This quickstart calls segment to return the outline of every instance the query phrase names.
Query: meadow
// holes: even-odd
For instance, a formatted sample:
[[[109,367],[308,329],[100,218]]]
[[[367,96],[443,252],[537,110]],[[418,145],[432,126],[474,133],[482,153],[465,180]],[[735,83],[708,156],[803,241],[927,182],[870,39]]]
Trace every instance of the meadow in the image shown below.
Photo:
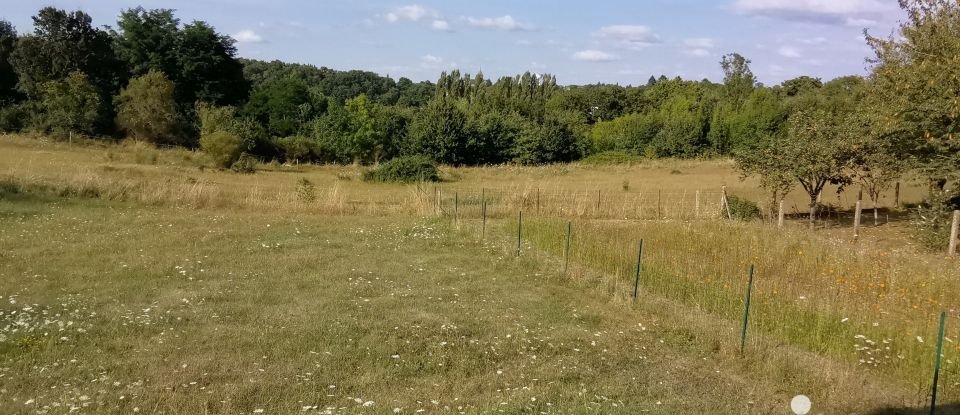
[[[5,135],[0,146],[0,413],[715,413],[748,414],[788,413],[793,395],[810,395],[817,414],[855,413],[876,415],[928,413],[938,312],[949,315],[937,413],[960,413],[960,327],[956,312],[957,260],[927,251],[907,240],[903,215],[885,194],[881,226],[867,226],[860,241],[853,243],[848,210],[855,196],[825,192],[824,202],[835,206],[821,230],[809,231],[801,218],[805,197],[794,191],[788,200],[798,216],[782,230],[763,222],[730,222],[719,218],[719,189],[758,202],[766,195],[724,160],[646,161],[627,166],[557,165],[542,167],[443,168],[440,184],[401,185],[363,183],[361,167],[265,164],[252,176],[212,169],[201,153],[137,145],[69,144]],[[740,325],[748,265],[757,266],[751,320],[745,350],[740,352]],[[645,246],[638,299],[632,298],[638,242]],[[905,181],[901,197],[905,204],[920,201],[922,185]],[[517,214],[524,210],[520,252],[517,256]],[[567,260],[565,243],[568,222],[574,231]]]

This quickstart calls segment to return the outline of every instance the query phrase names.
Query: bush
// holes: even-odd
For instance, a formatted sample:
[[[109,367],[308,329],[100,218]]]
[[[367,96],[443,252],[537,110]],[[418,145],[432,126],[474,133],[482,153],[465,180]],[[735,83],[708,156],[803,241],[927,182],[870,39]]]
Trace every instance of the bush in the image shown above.
[[[582,153],[577,131],[573,127],[574,123],[567,114],[549,114],[542,125],[529,125],[518,138],[515,150],[515,161],[521,164],[531,165],[546,164],[562,162],[570,162],[579,158]]]
[[[245,174],[252,174],[256,172],[257,159],[251,155],[244,152],[240,156],[230,167],[234,172]]]
[[[593,154],[581,160],[581,164],[592,166],[625,165],[632,165],[639,164],[643,158],[641,156],[624,152],[616,151],[604,151],[604,152]]]
[[[280,149],[286,161],[305,162],[313,160],[315,152],[316,144],[313,140],[308,137],[298,135],[282,138],[274,139],[275,146]]]
[[[200,145],[202,150],[209,155],[216,165],[221,168],[229,168],[237,162],[246,149],[246,144],[242,139],[235,135],[226,131],[219,130],[212,133],[203,135],[200,140]]]
[[[369,171],[364,174],[364,180],[374,182],[393,182],[408,183],[422,181],[439,181],[439,171],[434,161],[427,157],[423,156],[408,156],[393,159]]]
[[[23,105],[9,105],[4,107],[0,107],[0,132],[17,132],[23,129],[24,125],[24,120],[27,119],[28,115]]]
[[[305,178],[300,178],[297,183],[296,194],[298,200],[302,202],[309,203],[316,201],[316,195],[315,188],[312,182]]]
[[[730,195],[728,196],[728,200],[731,216],[737,220],[747,221],[760,218],[761,210],[757,204],[749,200]],[[721,214],[726,215],[726,211]]]

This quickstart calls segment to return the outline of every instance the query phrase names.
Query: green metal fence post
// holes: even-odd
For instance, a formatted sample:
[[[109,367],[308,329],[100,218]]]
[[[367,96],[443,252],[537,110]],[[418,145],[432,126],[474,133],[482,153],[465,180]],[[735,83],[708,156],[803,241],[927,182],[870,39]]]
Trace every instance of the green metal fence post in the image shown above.
[[[564,258],[565,258],[564,269],[564,274],[566,274],[568,269],[569,257],[570,249],[572,234],[572,222],[568,221],[566,242]]]
[[[644,242],[641,238],[639,245],[639,249],[638,253],[634,288],[633,295],[634,302],[636,302],[638,298],[638,293],[640,280],[640,276],[642,269],[642,262],[643,248]]]
[[[941,358],[945,327],[946,313],[941,311],[937,348],[937,353],[935,359],[935,367],[932,390],[930,415],[934,415],[936,411],[936,404],[938,385],[939,375],[941,364]]]
[[[751,265],[749,269],[749,278],[747,290],[746,295],[745,306],[741,336],[741,346],[740,350],[741,354],[744,352],[748,323],[750,306],[751,302],[751,297],[752,287],[754,279],[754,265]]]
[[[521,248],[522,226],[522,210],[519,211],[518,220],[518,230],[517,243],[516,256],[520,256],[521,252]]]

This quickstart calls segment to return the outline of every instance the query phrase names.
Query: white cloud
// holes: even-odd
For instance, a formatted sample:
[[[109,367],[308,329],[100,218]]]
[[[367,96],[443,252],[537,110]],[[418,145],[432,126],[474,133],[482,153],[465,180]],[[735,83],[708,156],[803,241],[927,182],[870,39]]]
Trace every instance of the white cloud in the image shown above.
[[[441,19],[437,19],[432,22],[431,27],[433,30],[440,31],[448,32],[452,31],[448,21]]]
[[[470,26],[483,29],[501,30],[510,31],[520,31],[533,30],[528,25],[522,24],[509,15],[504,15],[506,16],[481,18],[471,17],[466,17],[466,20]]]
[[[420,5],[415,4],[413,5],[408,5],[395,8],[386,15],[386,19],[391,22],[406,21],[416,22],[426,18],[438,18],[439,14],[435,11],[424,7]]]
[[[623,48],[637,50],[656,44],[662,43],[661,39],[650,27],[639,25],[613,25],[603,27],[593,35],[596,37],[613,41],[616,46]]]
[[[688,49],[683,52],[685,54],[696,57],[706,57],[710,55],[712,53],[708,50],[706,49],[702,49],[696,48],[694,49]]]
[[[706,57],[711,55],[711,50],[715,48],[715,41],[711,38],[690,38],[683,41],[683,45],[687,48],[682,52],[686,55],[696,57]]]
[[[876,23],[873,19],[890,14],[894,10],[892,2],[880,0],[736,0],[734,8],[743,13],[783,18],[788,20],[811,21],[836,24],[854,24],[869,21]]]
[[[448,62],[446,59],[433,55],[429,54],[421,57],[420,60],[420,67],[427,69],[452,69],[457,67],[456,63],[452,62]]]
[[[794,47],[788,46],[781,46],[777,51],[778,54],[784,57],[791,58],[800,58],[801,56],[800,51]]]
[[[239,43],[261,43],[264,41],[263,37],[252,30],[243,30],[231,36]]]
[[[583,50],[577,52],[573,54],[572,58],[576,60],[582,61],[593,62],[609,62],[614,61],[620,59],[617,56],[603,51],[597,50]]]

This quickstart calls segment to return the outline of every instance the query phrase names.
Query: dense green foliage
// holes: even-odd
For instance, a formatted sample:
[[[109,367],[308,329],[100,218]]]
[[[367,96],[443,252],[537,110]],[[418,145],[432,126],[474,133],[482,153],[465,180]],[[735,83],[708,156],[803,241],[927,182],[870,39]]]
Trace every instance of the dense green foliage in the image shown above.
[[[752,220],[760,218],[761,210],[756,203],[746,199],[731,195],[726,199],[730,210],[730,216],[734,219],[746,221]]]
[[[246,148],[246,144],[242,138],[226,130],[217,130],[212,133],[203,135],[200,140],[200,148],[211,157],[216,165],[221,168],[228,168],[234,165],[240,158]]]
[[[36,116],[46,132],[61,136],[66,136],[74,132],[83,133],[92,133],[101,107],[101,101],[96,89],[83,72],[76,71],[71,73],[64,79],[44,82],[37,87],[38,102],[40,110]]]
[[[407,156],[395,158],[364,173],[364,180],[375,182],[397,182],[401,183],[424,182],[432,182],[439,181],[439,171],[434,161],[427,157],[421,156]]]
[[[450,165],[537,164],[574,161],[598,154],[593,160],[681,157],[733,156],[744,174],[757,176],[771,195],[771,207],[797,184],[810,196],[812,216],[820,193],[827,183],[845,185],[859,182],[874,200],[909,168],[922,167],[941,185],[960,170],[960,150],[954,137],[960,127],[959,90],[960,6],[941,0],[905,0],[900,3],[910,17],[890,39],[867,37],[876,52],[871,77],[847,76],[826,82],[805,75],[773,86],[759,84],[746,57],[733,53],[722,58],[723,83],[652,77],[642,86],[601,85],[561,86],[552,75],[529,73],[496,79],[454,71],[441,74],[436,84],[386,77],[366,71],[342,71],[302,64],[237,59],[234,41],[200,20],[183,25],[171,10],[136,8],[122,11],[114,29],[98,29],[87,14],[44,7],[34,18],[34,32],[20,37],[9,23],[0,20],[0,129],[103,136],[123,134],[152,141],[209,149],[222,167],[230,167],[245,153],[262,160],[374,164],[399,157],[418,156]]]
[[[141,139],[157,143],[164,143],[175,144],[178,136],[178,116],[174,94],[174,84],[161,72],[151,70],[144,75],[131,80],[128,86],[122,90],[116,100],[117,110],[117,126],[133,138]]]

